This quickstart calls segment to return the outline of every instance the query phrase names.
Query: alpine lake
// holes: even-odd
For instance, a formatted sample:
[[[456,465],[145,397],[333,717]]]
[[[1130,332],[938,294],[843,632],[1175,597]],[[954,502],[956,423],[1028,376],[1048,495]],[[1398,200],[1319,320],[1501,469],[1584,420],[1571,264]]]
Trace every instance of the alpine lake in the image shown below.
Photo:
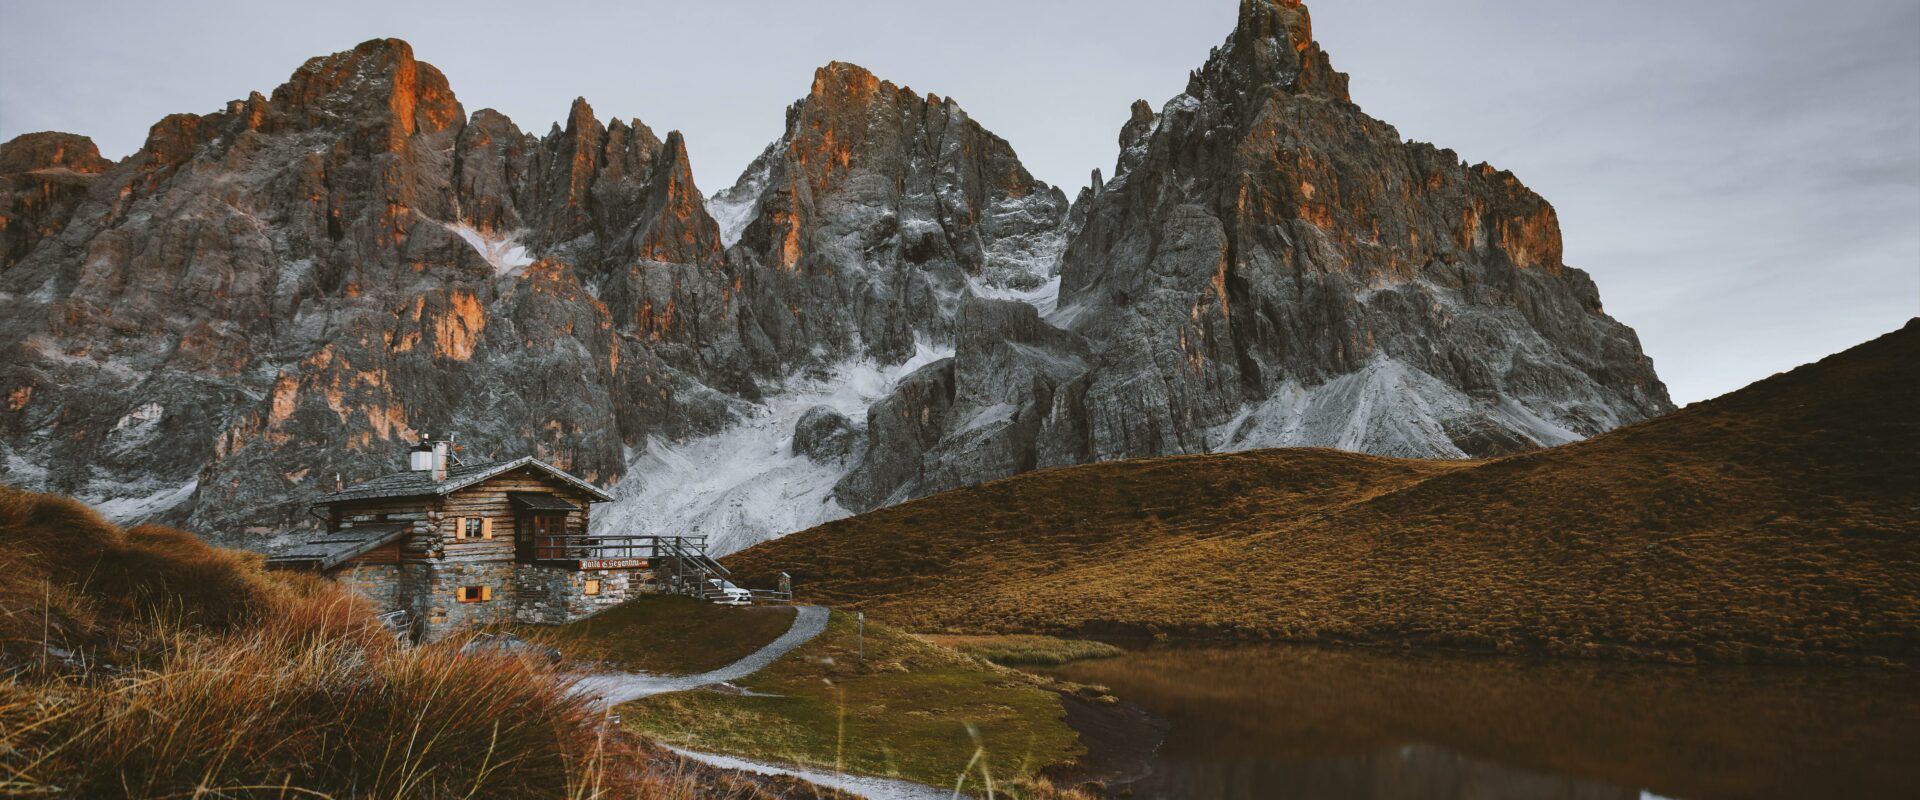
[[[1057,678],[1104,687],[1137,717],[1135,724],[1093,723],[1075,721],[1092,751],[1093,770],[1112,795],[1147,800],[1385,800],[1829,798],[1920,797],[1920,680],[1896,670],[1795,667],[1675,666],[1434,654],[1392,650],[1243,645],[1230,647],[1160,646],[1044,670]]]

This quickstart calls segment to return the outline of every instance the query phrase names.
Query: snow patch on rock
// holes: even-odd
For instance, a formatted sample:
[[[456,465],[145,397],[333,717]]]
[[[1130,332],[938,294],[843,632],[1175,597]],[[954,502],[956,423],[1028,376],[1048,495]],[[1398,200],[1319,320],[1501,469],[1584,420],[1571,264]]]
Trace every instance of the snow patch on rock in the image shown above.
[[[968,281],[970,289],[974,295],[985,298],[1023,302],[1034,306],[1044,316],[1057,310],[1061,281],[1060,277],[1056,275],[1035,287],[1024,289],[992,285],[970,277]]]
[[[194,479],[178,486],[161,488],[146,495],[100,496],[78,498],[114,523],[124,525],[138,523],[152,518],[176,507],[190,498],[197,489],[198,480]]]
[[[706,210],[720,228],[723,247],[731,247],[738,242],[753,217],[761,196],[769,184],[777,141],[752,164],[733,186],[716,193],[706,201]]]
[[[30,460],[11,448],[5,448],[6,454],[4,460],[5,471],[0,474],[6,484],[19,488],[31,488],[45,485],[47,471],[43,464]]]
[[[125,453],[135,453],[147,446],[156,438],[160,422],[167,412],[160,403],[149,402],[138,407],[121,417],[107,435],[103,448],[106,452]]]
[[[520,270],[535,263],[526,248],[518,243],[515,236],[491,236],[464,222],[440,223],[448,230],[458,235],[495,269],[496,276],[514,275]]]
[[[1459,459],[1469,457],[1449,436],[1448,426],[1478,419],[1490,421],[1543,447],[1577,441],[1584,437],[1548,419],[1514,398],[1503,397],[1494,405],[1474,399],[1424,371],[1396,360],[1381,356],[1359,370],[1313,387],[1289,380],[1262,402],[1247,406],[1236,418],[1214,429],[1209,436],[1213,451],[1232,451],[1284,447],[1324,447],[1398,457]]]
[[[149,402],[140,406],[122,417],[116,423],[113,430],[117,432],[126,430],[130,428],[150,428],[160,420],[165,413],[165,409],[161,404]]]
[[[951,348],[938,350],[923,341],[912,358],[900,364],[883,365],[868,361],[844,363],[823,375],[801,380],[741,417],[733,426],[713,435],[678,443],[653,438],[628,464],[627,476],[612,489],[616,500],[595,510],[594,533],[609,535],[703,535],[709,537],[709,552],[719,556],[850,514],[832,497],[832,490],[853,463],[819,463],[791,449],[796,423],[812,408],[824,405],[855,421],[865,421],[867,408],[888,395],[899,380],[928,364],[953,355]]]

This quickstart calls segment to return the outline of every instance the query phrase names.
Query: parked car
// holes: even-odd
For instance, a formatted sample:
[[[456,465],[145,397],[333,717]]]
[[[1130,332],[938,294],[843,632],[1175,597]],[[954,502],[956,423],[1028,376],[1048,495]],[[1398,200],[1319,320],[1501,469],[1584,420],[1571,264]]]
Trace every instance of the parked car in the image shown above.
[[[709,586],[707,597],[715,603],[727,605],[749,605],[752,601],[751,593],[747,590],[739,587],[722,578],[712,578],[707,581]]]

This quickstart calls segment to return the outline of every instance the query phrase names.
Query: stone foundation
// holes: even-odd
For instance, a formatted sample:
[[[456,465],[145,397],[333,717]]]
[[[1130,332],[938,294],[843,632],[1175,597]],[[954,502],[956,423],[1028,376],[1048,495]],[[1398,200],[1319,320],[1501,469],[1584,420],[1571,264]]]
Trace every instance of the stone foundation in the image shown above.
[[[401,567],[396,564],[352,565],[335,573],[334,577],[339,583],[350,591],[373,602],[382,613],[399,609],[403,576]]]
[[[502,623],[563,624],[583,619],[638,596],[661,591],[652,570],[611,569],[582,571],[561,567],[502,561],[462,563],[413,563],[401,565],[358,565],[336,572],[334,577],[349,590],[372,601],[382,613],[403,609],[412,613],[413,639],[424,642],[435,640],[462,629]],[[462,603],[458,592],[466,586],[487,587],[489,599]],[[587,595],[588,581],[599,581],[597,594]]]
[[[422,640],[437,639],[454,630],[513,621],[515,563],[510,562],[483,562],[479,563],[430,564],[415,567],[425,573],[414,599],[416,606],[416,628]],[[465,586],[481,586],[491,594],[487,600],[473,602],[460,602],[458,592]]]
[[[563,624],[582,619],[622,603],[637,595],[655,593],[652,571],[626,570],[577,570],[537,565],[521,564],[515,573],[516,618],[519,622],[537,624]],[[587,595],[586,590],[590,581],[598,581],[597,594]]]

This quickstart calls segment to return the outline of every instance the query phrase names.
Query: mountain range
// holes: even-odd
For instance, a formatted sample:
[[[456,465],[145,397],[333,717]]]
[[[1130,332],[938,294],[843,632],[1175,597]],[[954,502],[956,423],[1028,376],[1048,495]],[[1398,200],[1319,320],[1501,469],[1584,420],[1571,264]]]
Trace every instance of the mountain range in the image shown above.
[[[1298,0],[1244,0],[1233,33],[1159,110],[1140,101],[1119,134],[1117,163],[1074,197],[1031,176],[1010,146],[949,99],[896,85],[848,63],[826,65],[786,115],[785,131],[729,186],[707,198],[695,185],[681,135],[660,136],[638,119],[602,121],[583,98],[542,136],[489,109],[467,113],[440,72],[393,38],[310,60],[271,93],[156,122],[141,150],[115,163],[73,133],[27,133],[0,148],[0,483],[79,496],[119,521],[170,521],[266,550],[311,521],[306,504],[338,485],[401,469],[405,448],[424,433],[455,434],[467,459],[535,455],[612,490],[618,499],[595,518],[602,530],[707,533],[722,553],[838,517],[1049,466],[1298,445],[1431,459],[1497,456],[1571,442],[1674,410],[1634,332],[1605,314],[1591,278],[1564,263],[1555,209],[1508,173],[1402,137],[1355,106]]]

